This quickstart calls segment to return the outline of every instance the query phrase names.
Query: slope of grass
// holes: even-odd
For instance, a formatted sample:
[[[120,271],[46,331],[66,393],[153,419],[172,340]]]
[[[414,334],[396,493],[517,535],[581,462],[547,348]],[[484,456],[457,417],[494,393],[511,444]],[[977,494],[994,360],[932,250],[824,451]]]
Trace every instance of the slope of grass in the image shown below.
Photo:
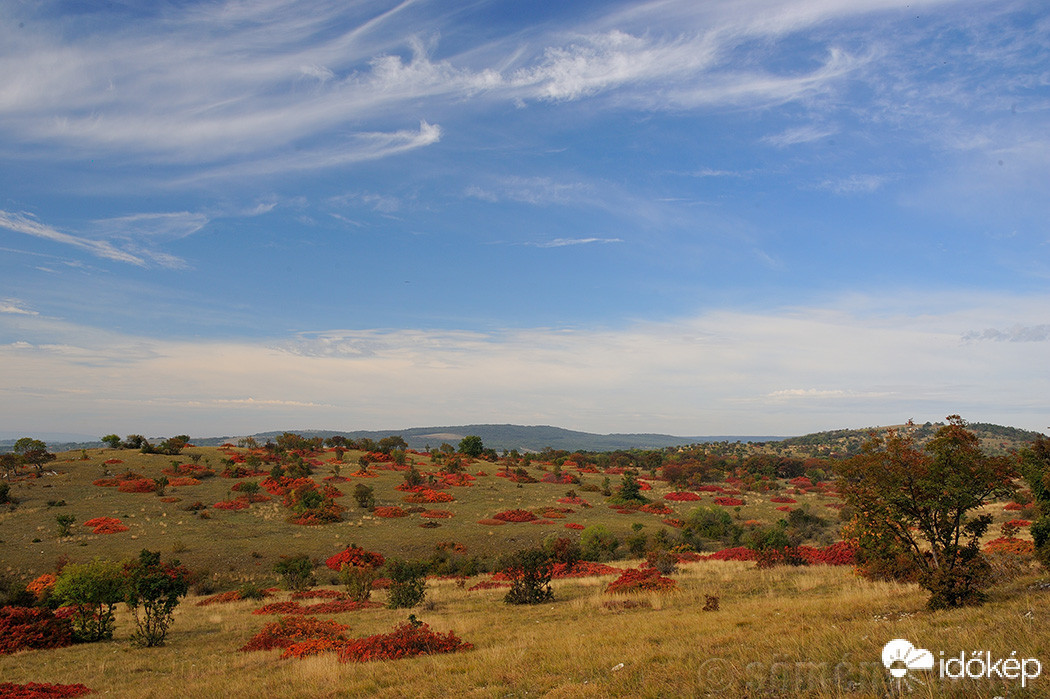
[[[1050,638],[1045,630],[1050,611],[1044,593],[1025,589],[1032,579],[1022,579],[983,608],[934,613],[924,611],[924,595],[915,587],[864,581],[845,568],[756,570],[751,564],[710,561],[690,564],[677,576],[679,591],[669,594],[607,595],[603,592],[611,577],[555,581],[555,602],[525,609],[503,605],[501,590],[469,592],[450,582],[431,583],[427,608],[411,610],[438,631],[453,631],[476,648],[465,653],[359,664],[342,664],[331,654],[300,660],[278,660],[279,651],[241,653],[236,650],[272,617],[251,615],[257,601],[197,608],[192,598],[180,606],[165,648],[139,649],[127,644],[131,621],[122,614],[115,641],[0,657],[0,674],[9,682],[83,683],[101,692],[128,698],[186,695],[204,698],[236,696],[325,697],[366,696],[472,697],[747,696],[882,697],[893,687],[879,660],[882,646],[892,638],[906,638],[934,652],[985,649],[1002,658],[1016,649],[1021,657],[1048,657]],[[1048,678],[1037,679],[1024,691],[1017,682],[934,681],[929,676],[913,697],[1046,696]],[[375,609],[327,617],[349,625],[352,636],[383,632],[405,617],[404,610]],[[708,594],[720,596],[719,611],[701,611]],[[641,606],[621,605],[628,598]]]

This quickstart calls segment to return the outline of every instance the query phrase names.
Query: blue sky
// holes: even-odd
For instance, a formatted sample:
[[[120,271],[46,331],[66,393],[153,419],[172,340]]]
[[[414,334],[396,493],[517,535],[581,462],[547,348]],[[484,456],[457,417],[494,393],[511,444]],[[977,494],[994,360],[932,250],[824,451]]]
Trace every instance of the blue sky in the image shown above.
[[[1050,423],[1050,8],[1038,1],[794,0],[658,0],[651,2],[252,1],[95,3],[0,0],[0,419],[4,431],[220,435],[289,428],[374,429],[480,422],[547,424],[598,432],[655,431],[684,435],[777,434],[943,419],[948,414],[1045,431]]]

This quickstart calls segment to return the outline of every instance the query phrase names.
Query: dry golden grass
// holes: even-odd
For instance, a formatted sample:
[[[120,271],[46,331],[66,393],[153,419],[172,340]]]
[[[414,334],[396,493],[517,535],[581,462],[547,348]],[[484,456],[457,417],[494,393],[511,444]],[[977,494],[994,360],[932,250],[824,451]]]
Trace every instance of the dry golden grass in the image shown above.
[[[1042,591],[1030,590],[1031,575],[995,592],[985,607],[934,613],[924,611],[925,595],[915,586],[864,581],[847,568],[757,569],[751,563],[711,562],[686,565],[678,576],[679,592],[612,597],[603,593],[611,577],[556,581],[554,603],[525,608],[503,605],[501,590],[469,592],[448,581],[431,582],[426,608],[411,610],[438,631],[452,630],[476,647],[465,653],[359,664],[341,664],[332,654],[301,660],[278,660],[279,651],[242,653],[236,649],[273,617],[251,615],[258,601],[197,608],[192,598],[180,607],[166,647],[145,650],[129,644],[130,620],[122,614],[115,641],[0,657],[0,676],[15,682],[81,682],[98,691],[125,698],[187,696],[201,699],[240,696],[322,697],[372,696],[383,697],[594,697],[743,696],[882,697],[893,688],[879,658],[883,644],[900,636],[934,652],[988,649],[996,656],[1050,657],[1050,607]],[[1035,697],[1050,694],[1050,678],[1040,678],[1022,691],[1019,681],[987,685],[974,681],[926,682],[911,697]],[[403,610],[376,609],[327,617],[351,625],[350,633],[363,636],[387,630],[407,616]],[[648,602],[650,606],[609,609],[604,603],[614,599]],[[720,596],[720,611],[702,612],[706,594]]]

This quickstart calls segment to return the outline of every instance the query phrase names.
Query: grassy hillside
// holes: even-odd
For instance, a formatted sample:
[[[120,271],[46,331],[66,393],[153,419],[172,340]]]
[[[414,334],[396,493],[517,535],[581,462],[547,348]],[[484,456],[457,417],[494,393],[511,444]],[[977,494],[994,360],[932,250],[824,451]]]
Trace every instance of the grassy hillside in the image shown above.
[[[83,683],[97,691],[123,697],[336,696],[598,697],[613,696],[750,696],[881,697],[894,688],[879,660],[882,646],[892,638],[907,638],[935,652],[988,649],[997,655],[1050,658],[1048,585],[1036,569],[1003,579],[983,608],[933,613],[924,609],[926,594],[914,585],[869,582],[843,567],[757,569],[754,563],[709,560],[686,564],[675,576],[677,592],[606,595],[611,576],[555,581],[555,602],[527,609],[504,605],[502,590],[468,590],[487,576],[475,576],[462,585],[450,580],[431,580],[427,604],[411,611],[438,631],[452,631],[476,647],[468,652],[395,661],[341,664],[331,654],[300,660],[279,660],[280,651],[241,653],[237,649],[274,617],[251,614],[264,602],[245,601],[201,608],[193,595],[180,606],[165,648],[143,649],[127,643],[133,627],[122,607],[114,641],[0,656],[0,677],[9,682]],[[466,466],[473,484],[444,488],[455,500],[420,506],[453,513],[451,518],[424,519],[419,512],[388,520],[357,506],[351,495],[359,482],[374,488],[377,506],[413,507],[398,487],[406,473],[372,463],[370,479],[353,475],[360,452],[347,451],[338,469],[345,481],[324,479],[335,471],[334,452],[317,453],[311,478],[345,493],[335,501],[347,507],[343,521],[319,526],[294,525],[277,497],[234,512],[213,507],[238,495],[233,486],[262,478],[203,477],[198,484],[165,488],[165,494],[124,492],[101,484],[128,471],[152,478],[194,460],[221,473],[226,460],[247,450],[189,447],[178,457],[99,449],[66,453],[40,478],[22,478],[11,485],[16,504],[0,514],[0,557],[7,575],[23,580],[55,569],[57,560],[125,559],[148,547],[198,570],[215,590],[232,589],[249,580],[267,587],[276,581],[271,567],[283,555],[306,554],[315,560],[318,584],[331,587],[335,581],[322,560],[353,543],[389,556],[429,557],[441,542],[454,542],[484,561],[555,535],[579,538],[579,532],[565,526],[601,524],[623,539],[636,533],[676,532],[662,521],[714,502],[719,493],[700,492],[698,501],[680,502],[662,498],[673,489],[664,481],[649,479],[645,495],[671,508],[673,514],[617,513],[598,492],[607,476],[563,467],[579,484],[520,483],[495,475],[506,467],[477,459]],[[1046,696],[1043,683],[1022,690],[1017,683],[929,683],[916,696]],[[350,627],[351,637],[389,631],[407,612],[380,608],[326,616]],[[737,523],[754,526],[784,517],[772,491],[740,493],[745,505],[729,509]],[[780,492],[827,519],[833,533],[840,502],[831,490],[798,492],[779,482]],[[544,513],[540,522],[493,525],[492,515],[512,508]],[[129,530],[97,535],[82,522],[99,516],[119,517]],[[407,455],[425,478],[437,471],[429,456]],[[986,508],[998,525],[1017,516],[999,504]],[[555,465],[534,463],[525,470],[535,479],[553,475]],[[55,516],[73,514],[72,533],[60,537]],[[558,503],[571,489],[592,507]],[[719,598],[718,611],[703,611],[710,595]],[[612,562],[612,566],[638,567],[638,559]],[[286,592],[266,602],[288,600]]]
[[[181,696],[218,699],[234,696],[327,697],[696,697],[885,697],[896,688],[879,661],[882,646],[892,638],[907,638],[935,652],[988,649],[1001,658],[1018,649],[1023,657],[1050,657],[1050,641],[1044,629],[1050,606],[1028,577],[997,593],[985,607],[932,614],[924,609],[924,596],[913,586],[868,582],[853,575],[849,568],[755,569],[752,564],[712,561],[689,564],[677,575],[678,592],[608,595],[603,592],[611,577],[556,581],[554,602],[529,609],[502,604],[502,590],[468,591],[447,580],[431,583],[425,608],[412,611],[438,631],[452,631],[476,647],[466,652],[400,660],[342,664],[331,654],[302,659],[279,660],[280,650],[243,653],[236,650],[275,617],[251,614],[263,603],[247,601],[199,608],[193,596],[179,607],[166,647],[145,650],[127,645],[131,620],[122,612],[114,641],[0,657],[0,677],[13,682],[82,683],[100,692],[129,699]],[[921,672],[913,697],[1046,697],[1046,677],[1022,689],[1019,682],[934,681]],[[325,617],[349,626],[352,637],[387,631],[406,617],[403,610],[371,609]],[[702,611],[708,595],[720,597],[718,611]]]

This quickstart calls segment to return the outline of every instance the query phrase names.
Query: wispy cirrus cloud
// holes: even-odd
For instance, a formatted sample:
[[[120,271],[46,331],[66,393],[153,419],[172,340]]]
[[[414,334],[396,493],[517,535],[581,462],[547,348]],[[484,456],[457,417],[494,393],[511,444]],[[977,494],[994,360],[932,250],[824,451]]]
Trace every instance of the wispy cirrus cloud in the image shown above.
[[[460,54],[436,58],[420,34],[437,32],[451,19],[424,2],[307,5],[296,0],[254,3],[250,10],[234,1],[193,5],[158,17],[138,17],[120,33],[107,32],[111,16],[87,14],[80,30],[58,38],[30,22],[0,30],[0,108],[6,132],[27,142],[65,144],[81,149],[130,153],[182,163],[211,163],[276,154],[271,170],[327,167],[390,155],[436,141],[437,129],[425,124],[414,138],[390,129],[390,122],[410,104],[439,111],[456,102],[577,101],[606,95],[626,105],[649,110],[676,110],[710,106],[759,106],[809,98],[864,67],[871,57],[831,44],[810,67],[785,71],[763,66],[765,40],[824,23],[902,7],[904,2],[823,3],[818,10],[793,0],[763,5],[753,18],[731,3],[649,3],[627,9],[613,5],[605,15],[567,30],[498,38]],[[302,147],[319,136],[329,137],[325,148],[295,156],[279,154],[282,149]],[[358,134],[350,144],[330,142],[348,129]],[[213,172],[240,176],[246,170],[235,168]],[[747,61],[739,60],[740,46],[747,46]],[[383,125],[370,132],[364,124]]]
[[[184,260],[156,248],[156,243],[185,237],[198,231],[210,221],[205,215],[186,212],[168,213],[146,213],[92,221],[86,227],[92,232],[90,237],[62,231],[41,222],[30,214],[22,212],[9,212],[0,210],[0,228],[66,245],[101,258],[132,264],[139,267],[159,266],[178,270],[186,266]]]
[[[39,315],[38,312],[27,308],[25,303],[18,299],[6,298],[8,299],[0,299],[0,313],[16,315],[21,315],[34,316]]]
[[[817,184],[815,188],[832,192],[836,194],[862,194],[875,192],[892,179],[888,175],[866,174],[855,174],[840,178],[827,178]]]
[[[544,242],[525,243],[530,246],[541,248],[555,248],[571,246],[594,244],[601,244],[620,243],[625,242],[619,238],[606,238],[589,237],[585,238],[559,238]]]
[[[464,194],[468,197],[490,202],[512,201],[542,206],[549,205],[582,204],[592,204],[596,202],[595,187],[585,182],[558,181],[550,177],[505,176],[491,179],[486,185],[471,185],[465,189]]]
[[[0,211],[0,228],[70,246],[87,252],[98,257],[128,263],[142,267],[148,266],[146,260],[141,257],[116,247],[107,241],[82,238],[68,233],[62,232],[50,226],[41,223],[29,214],[14,212]]]

